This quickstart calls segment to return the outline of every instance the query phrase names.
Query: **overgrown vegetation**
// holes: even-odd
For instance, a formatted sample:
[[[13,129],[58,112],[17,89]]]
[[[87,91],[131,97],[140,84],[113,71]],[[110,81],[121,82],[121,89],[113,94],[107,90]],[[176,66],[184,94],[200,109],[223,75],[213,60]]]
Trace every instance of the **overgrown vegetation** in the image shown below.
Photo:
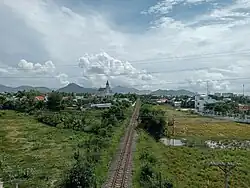
[[[137,169],[135,176],[135,187],[156,188],[160,187],[165,188],[172,188],[174,185],[162,176],[162,172],[158,168],[159,162],[156,157],[151,151],[146,148],[142,149],[144,150],[140,150],[138,155],[136,155],[137,159],[135,160]],[[138,127],[139,133],[142,130],[148,133],[153,139],[157,141],[162,137],[167,135],[167,131],[166,127],[167,125],[165,117],[165,112],[162,110],[153,108],[153,106],[149,104],[144,104],[141,108],[139,117],[141,121]]]
[[[55,187],[59,181],[61,181],[65,171],[72,165],[73,160],[72,155],[77,147],[78,143],[82,143],[87,139],[89,135],[83,132],[59,129],[42,124],[28,116],[12,111],[0,111],[2,115],[0,119],[0,135],[1,139],[0,150],[0,161],[1,165],[0,170],[0,176],[4,182],[4,188],[10,188],[15,186],[15,182],[18,182],[20,188],[31,187],[29,188]],[[84,152],[82,148],[79,152]]]
[[[222,150],[218,149],[213,150],[208,148],[190,147],[183,146],[183,147],[166,146],[161,143],[157,142],[149,135],[142,131],[143,132],[139,132],[139,136],[136,148],[134,163],[135,163],[134,176],[133,182],[135,188],[141,188],[143,187],[139,184],[140,180],[139,180],[141,169],[142,161],[140,160],[140,156],[146,149],[156,158],[157,162],[153,165],[153,169],[158,172],[161,172],[162,178],[173,184],[174,188],[206,187],[220,188],[224,186],[224,175],[222,171],[218,168],[214,167],[209,167],[209,163],[212,161],[223,161],[239,163],[240,165],[235,168],[232,172],[230,179],[230,187],[249,187],[250,183],[249,173],[250,165],[249,159],[250,155],[250,152],[246,150],[234,150],[226,149]]]
[[[142,130],[137,133],[139,134],[137,143],[134,162],[135,164],[135,173],[133,181],[135,187],[142,187],[140,180],[140,175],[142,171],[142,166],[149,175],[153,171],[155,171],[162,174],[162,179],[165,179],[169,183],[173,184],[173,187],[179,188],[200,187],[208,187],[219,188],[224,186],[224,173],[218,168],[207,165],[212,161],[234,162],[239,164],[232,172],[229,183],[231,187],[250,187],[250,164],[249,160],[250,154],[249,150],[237,148],[238,149],[211,149],[205,146],[204,141],[209,140],[227,140],[227,142],[234,140],[244,140],[249,139],[250,133],[250,126],[233,122],[223,121],[215,119],[207,118],[185,112],[177,111],[170,107],[156,105],[151,108],[163,110],[166,113],[165,120],[174,117],[175,121],[175,135],[169,135],[174,138],[181,138],[186,139],[188,146],[166,146],[159,142],[156,142],[154,138],[145,131]],[[152,163],[148,162],[146,166],[140,156],[146,151],[147,149],[150,153],[149,161],[157,161]],[[152,160],[152,155],[154,156]]]
[[[65,164],[64,168],[59,167],[56,175],[53,179],[47,176],[39,182],[36,178],[41,172],[35,168],[36,166],[26,160],[25,162],[15,161],[16,164],[20,164],[21,168],[25,169],[29,165],[34,169],[34,173],[28,178],[23,176],[19,179],[25,182],[19,185],[22,187],[43,187],[50,182],[49,187],[77,187],[91,188],[97,186],[99,188],[104,181],[108,170],[108,165],[115,151],[126,124],[127,124],[132,112],[131,103],[126,99],[130,98],[134,103],[136,95],[117,95],[112,100],[112,107],[105,110],[86,108],[83,112],[77,107],[76,110],[66,110],[67,105],[71,104],[76,106],[82,107],[82,101],[72,101],[71,94],[66,101],[63,98],[64,94],[56,92],[49,94],[47,102],[43,101],[34,101],[35,93],[30,96],[20,92],[22,99],[10,101],[3,99],[2,109],[14,110],[22,113],[18,113],[11,111],[2,111],[1,116],[5,120],[1,122],[1,128],[5,129],[8,123],[5,121],[13,121],[14,127],[20,118],[32,122],[28,130],[23,128],[27,126],[25,123],[20,125],[20,129],[25,132],[25,136],[29,133],[29,129],[35,129],[39,133],[41,127],[55,131],[55,132],[72,131],[76,134],[84,135],[70,147],[71,151],[71,157],[67,156],[68,163]],[[9,152],[8,156],[17,154],[12,150],[12,146],[15,142],[17,135],[13,135],[9,141],[10,152],[8,147],[2,146],[3,151]],[[11,165],[5,161],[1,161],[5,166],[1,175],[5,182],[14,179],[6,175],[8,170],[5,170]],[[34,148],[30,151],[32,156],[33,151],[41,152],[41,147],[43,142],[35,144]],[[25,143],[20,143],[19,147],[23,147],[30,144],[29,140],[24,139]],[[49,154],[53,154],[53,148],[45,146],[44,150],[47,150]],[[4,139],[9,139],[9,135],[5,133],[0,132]],[[35,156],[35,158],[45,157],[50,161],[50,156],[45,154],[42,156]],[[92,101],[100,99],[88,96]],[[41,165],[47,166],[46,163],[41,162]],[[11,157],[9,162],[15,162]],[[127,100],[113,100],[122,98]],[[48,169],[48,174],[53,172]],[[22,155],[18,155],[22,161]],[[28,154],[27,150],[22,151]],[[24,117],[24,113],[29,116]],[[105,102],[111,99],[107,98]],[[44,124],[49,125],[44,127]],[[35,136],[32,141],[35,141]]]
[[[141,165],[140,164],[139,179],[139,183],[140,187],[153,188],[172,188],[173,186],[173,184],[168,181],[162,176],[162,172],[158,171],[155,167],[156,167],[158,162],[159,162],[153,154],[147,149],[145,149],[141,154],[140,152],[139,158]]]
[[[146,104],[144,104],[141,108],[139,117],[141,121],[139,128],[141,128],[145,130],[146,131],[157,140],[164,136],[168,135],[167,134],[165,114],[164,110],[152,108],[152,105]]]

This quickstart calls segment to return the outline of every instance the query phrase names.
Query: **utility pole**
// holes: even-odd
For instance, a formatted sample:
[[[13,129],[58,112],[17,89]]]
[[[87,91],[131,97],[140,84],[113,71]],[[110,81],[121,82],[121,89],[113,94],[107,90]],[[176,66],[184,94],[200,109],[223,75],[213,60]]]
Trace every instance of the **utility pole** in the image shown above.
[[[206,87],[207,91],[207,95],[209,95],[209,84],[207,79],[206,84],[207,84]]]
[[[216,166],[220,168],[224,173],[225,181],[224,179],[225,183],[225,188],[229,188],[229,177],[231,173],[231,172],[236,166],[236,164],[228,162],[212,162],[208,165],[211,166]]]
[[[244,95],[244,83],[243,85],[243,97]]]

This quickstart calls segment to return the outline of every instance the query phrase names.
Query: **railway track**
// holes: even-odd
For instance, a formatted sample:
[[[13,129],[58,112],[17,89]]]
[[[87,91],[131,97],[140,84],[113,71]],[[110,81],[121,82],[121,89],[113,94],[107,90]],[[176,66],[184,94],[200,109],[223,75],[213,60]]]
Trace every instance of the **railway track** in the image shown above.
[[[114,172],[111,175],[108,179],[107,183],[102,187],[104,188],[128,188],[130,182],[129,182],[132,170],[132,147],[134,135],[134,129],[137,123],[137,119],[139,115],[140,104],[140,100],[137,100],[134,111],[130,120],[130,122],[121,145],[121,149],[118,155],[116,158],[114,169],[109,169]]]

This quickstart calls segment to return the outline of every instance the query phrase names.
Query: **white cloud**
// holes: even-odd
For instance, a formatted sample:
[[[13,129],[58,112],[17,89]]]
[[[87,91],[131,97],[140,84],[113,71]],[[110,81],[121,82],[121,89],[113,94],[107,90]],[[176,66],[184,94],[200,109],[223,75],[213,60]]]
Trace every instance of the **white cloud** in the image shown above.
[[[205,2],[212,2],[216,0],[163,0],[161,1],[160,1],[155,5],[151,7],[146,11],[144,11],[141,13],[148,14],[166,14],[170,12],[173,8],[175,6],[179,4],[195,4]]]
[[[18,63],[18,69],[21,71],[26,71],[34,73],[52,73],[54,72],[56,68],[52,61],[46,61],[44,64],[36,63],[29,62],[23,59]]]
[[[71,76],[69,75],[79,75],[80,82],[98,87],[107,79],[111,79],[113,84],[135,85],[146,88],[151,85],[152,88],[189,87],[196,91],[204,90],[207,80],[225,79],[235,77],[246,77],[250,73],[246,67],[250,65],[249,58],[249,54],[243,54],[239,52],[250,48],[250,44],[248,41],[250,34],[249,12],[250,6],[249,1],[245,0],[237,0],[230,4],[225,6],[218,6],[209,12],[197,14],[188,20],[181,17],[182,12],[174,12],[179,15],[178,20],[165,15],[170,11],[174,11],[173,7],[179,4],[187,4],[195,6],[197,3],[201,4],[205,2],[212,3],[216,1],[208,0],[167,0],[161,1],[154,6],[148,9],[147,13],[156,14],[156,18],[148,28],[140,33],[124,32],[102,13],[94,11],[88,11],[76,12],[68,8],[59,6],[51,0],[45,1],[6,0],[2,2],[12,9],[14,13],[23,20],[28,27],[41,35],[39,39],[50,56],[58,72],[62,72],[69,76],[62,76],[65,80],[61,83],[67,83]],[[241,90],[238,83],[231,81],[211,81],[211,90],[215,91],[224,89],[237,91]],[[177,69],[186,69],[204,67],[205,66],[212,68],[208,70],[156,74],[153,76],[146,72],[161,72]],[[28,71],[36,69],[46,71],[53,69],[52,67],[44,69],[45,64],[36,65],[33,63],[25,62],[21,66]],[[79,70],[74,70],[69,66],[65,68],[64,64],[76,65],[76,60],[80,57],[79,62],[83,68]],[[208,58],[202,54],[221,54],[225,52],[238,52],[238,53],[222,55],[212,55]],[[191,54],[198,58],[182,59],[171,58],[173,57],[190,56]],[[173,84],[169,85],[166,83],[182,82],[184,81],[188,84]],[[139,59],[150,59],[154,59],[147,62],[138,62]],[[156,59],[164,57],[160,64]],[[148,70],[144,73],[142,70],[144,69]]]
[[[59,74],[55,77],[59,79],[61,84],[63,85],[67,85],[71,82],[68,81],[68,75],[66,74],[63,73]]]
[[[153,76],[149,74],[145,71],[140,71],[133,67],[132,64],[126,61],[123,61],[116,59],[108,54],[104,52],[96,54],[86,54],[80,58],[79,59],[79,65],[82,69],[83,70],[82,75],[85,79],[91,81],[95,80],[94,83],[104,83],[107,79],[111,79],[113,81],[117,83],[121,82],[124,84],[129,84],[127,83],[133,84],[138,83],[142,83],[145,81],[149,81],[153,79]]]

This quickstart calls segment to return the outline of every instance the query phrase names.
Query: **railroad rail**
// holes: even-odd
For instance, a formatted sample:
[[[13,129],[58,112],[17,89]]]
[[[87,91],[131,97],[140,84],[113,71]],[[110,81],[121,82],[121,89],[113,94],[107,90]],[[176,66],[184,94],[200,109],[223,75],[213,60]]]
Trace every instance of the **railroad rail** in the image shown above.
[[[134,111],[130,120],[129,125],[121,145],[121,149],[119,154],[117,157],[117,159],[114,171],[111,176],[108,180],[106,184],[105,183],[104,188],[128,188],[129,186],[129,178],[132,171],[131,172],[132,166],[132,147],[134,135],[134,129],[137,123],[138,115],[139,117],[140,104],[140,100],[137,100],[134,110]]]

